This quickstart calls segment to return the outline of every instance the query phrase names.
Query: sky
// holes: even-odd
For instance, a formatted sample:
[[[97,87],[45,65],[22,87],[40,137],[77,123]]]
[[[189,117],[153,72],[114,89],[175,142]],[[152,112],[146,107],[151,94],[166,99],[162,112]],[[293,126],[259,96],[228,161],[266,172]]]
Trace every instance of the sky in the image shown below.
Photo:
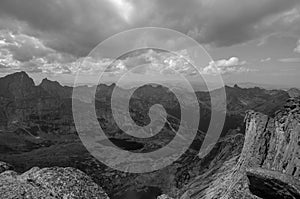
[[[134,28],[150,27],[159,27],[173,29],[192,38],[203,45],[214,61],[202,66],[201,71],[207,75],[212,75],[216,72],[220,73],[226,83],[250,82],[260,84],[268,84],[282,86],[299,87],[300,68],[300,0],[155,0],[31,0],[0,0],[0,76],[19,71],[27,71],[37,83],[46,77],[53,80],[57,80],[64,84],[72,84],[76,73],[83,69],[78,66],[78,61],[85,59],[98,44],[115,34]],[[109,76],[113,76],[117,73],[128,71],[127,63],[140,63],[141,55],[134,61],[126,59],[116,65],[113,71],[109,71]],[[97,60],[96,66],[92,66],[95,60],[88,57],[91,67],[86,72],[90,74],[94,73],[95,67],[103,67],[111,61],[108,57]],[[154,51],[147,51],[142,55],[142,59],[161,60],[165,54]],[[179,72],[185,72],[183,63],[179,61],[175,69]],[[90,83],[88,74],[85,83]],[[183,48],[180,52],[188,56]]]

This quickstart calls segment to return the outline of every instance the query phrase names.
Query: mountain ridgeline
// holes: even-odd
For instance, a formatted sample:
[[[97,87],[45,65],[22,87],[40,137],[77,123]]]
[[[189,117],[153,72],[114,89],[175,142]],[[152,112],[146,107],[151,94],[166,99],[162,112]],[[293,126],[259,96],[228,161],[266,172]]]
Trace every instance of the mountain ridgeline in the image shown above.
[[[81,86],[74,88],[62,85],[58,82],[45,79],[38,85],[24,72],[19,72],[0,78],[0,160],[13,165],[16,172],[22,173],[36,166],[43,168],[49,168],[54,167],[63,173],[70,170],[59,169],[55,167],[73,167],[82,171],[104,190],[111,199],[140,199],[148,195],[148,199],[153,199],[163,193],[175,198],[185,199],[192,198],[221,198],[221,194],[226,198],[234,198],[233,193],[247,193],[250,198],[297,198],[297,181],[299,177],[299,126],[297,103],[297,99],[290,100],[290,94],[297,98],[295,89],[289,92],[281,90],[268,90],[260,88],[242,88],[236,85],[233,87],[225,86],[226,96],[226,117],[224,127],[220,138],[209,154],[202,158],[198,156],[199,148],[206,134],[212,110],[220,111],[217,106],[211,106],[211,97],[217,97],[220,93],[220,89],[209,92],[195,91],[200,108],[201,118],[199,122],[198,132],[190,148],[177,161],[161,170],[149,173],[137,174],[125,173],[111,169],[91,156],[79,139],[75,126],[72,111],[72,93],[74,89],[81,94],[73,97],[84,106],[95,102],[97,118],[108,139],[123,150],[145,152],[152,151],[165,146],[175,134],[181,119],[180,105],[173,93],[163,86],[157,85],[144,85],[131,95],[129,111],[132,118],[138,125],[146,125],[149,121],[148,110],[153,104],[160,103],[165,109],[167,113],[167,121],[160,134],[155,139],[147,140],[140,140],[129,136],[118,127],[111,113],[111,96],[114,89],[118,89],[118,102],[122,103],[124,98],[130,92],[113,84],[109,85],[102,84],[95,87]],[[190,94],[181,88],[180,93],[188,99]],[[280,173],[281,179],[277,178],[273,170]],[[267,191],[272,191],[276,194],[263,195]],[[266,182],[264,186],[257,186],[262,182]],[[229,193],[223,190],[236,190]],[[276,126],[283,120],[282,126]],[[117,117],[124,117],[121,112]],[[25,179],[21,173],[19,178]],[[246,112],[251,109],[255,112]],[[95,88],[95,96],[92,95]]]
[[[58,120],[69,120],[63,123],[72,125],[71,102],[73,87],[63,86],[58,82],[46,79],[42,80],[41,85],[35,85],[32,79],[24,72],[19,72],[0,78],[0,99],[1,97],[0,112],[1,124],[0,129],[10,129],[17,124],[25,123],[31,121],[33,127],[35,122],[46,122],[42,119],[48,118],[51,122],[57,118],[58,125],[65,125],[59,123]],[[270,115],[274,114],[276,110],[282,106],[289,97],[289,93],[281,90],[267,90],[256,87],[244,89],[237,86],[231,87],[225,86],[227,98],[227,116],[240,116],[243,118],[245,111],[251,109]],[[161,86],[156,87],[152,85],[144,85],[137,96],[131,96],[137,100],[159,101],[158,99],[168,106],[173,106],[174,99],[164,91],[165,88]],[[211,107],[210,103],[210,94],[207,92],[199,92],[196,93],[201,109],[202,116],[208,118]],[[105,102],[109,99],[113,90],[118,87],[114,84],[109,86],[102,84],[97,87],[96,100]],[[82,86],[74,88],[82,94],[82,98],[87,97],[85,99],[78,99],[87,103],[91,102],[93,89],[86,86]],[[124,89],[120,88],[121,92],[120,97],[124,94],[129,93]],[[217,95],[220,90],[213,90],[211,95]],[[68,131],[63,133],[69,133]]]

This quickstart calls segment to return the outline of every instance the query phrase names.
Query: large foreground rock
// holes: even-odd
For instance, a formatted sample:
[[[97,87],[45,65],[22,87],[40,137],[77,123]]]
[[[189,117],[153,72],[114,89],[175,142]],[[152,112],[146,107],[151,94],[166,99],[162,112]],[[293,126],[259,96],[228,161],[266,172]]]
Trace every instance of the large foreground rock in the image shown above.
[[[238,161],[227,175],[221,174],[221,178],[225,178],[222,192],[219,191],[219,198],[266,198],[279,199],[283,198],[294,199],[300,198],[300,114],[300,99],[289,99],[283,110],[277,112],[273,119],[265,115],[251,111],[248,113],[245,119],[246,131],[244,147]],[[214,193],[210,192],[213,199],[218,197],[214,197]]]
[[[6,170],[0,174],[0,194],[1,198],[11,199],[14,198],[18,198],[46,199],[79,199],[83,198],[96,199],[108,199],[108,197],[104,191],[96,184],[85,174],[77,169],[71,168],[63,168],[57,167],[40,169],[36,167],[20,175],[15,172],[11,170]]]
[[[184,199],[239,199],[257,199],[261,198],[266,199],[300,199],[300,99],[290,98],[282,110],[278,111],[273,118],[250,110],[245,117],[245,139],[243,149],[240,155],[232,158],[224,163],[221,168],[214,172],[211,182],[203,190],[193,189],[187,189],[184,195],[177,198]],[[189,184],[202,183],[195,180]]]

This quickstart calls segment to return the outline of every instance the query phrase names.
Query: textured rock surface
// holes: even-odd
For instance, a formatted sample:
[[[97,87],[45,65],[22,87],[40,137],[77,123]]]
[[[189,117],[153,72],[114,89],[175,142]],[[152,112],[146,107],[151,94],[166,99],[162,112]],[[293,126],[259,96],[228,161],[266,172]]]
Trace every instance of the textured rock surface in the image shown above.
[[[263,198],[299,198],[300,188],[300,181],[292,177],[292,176],[281,173],[281,172],[257,168],[250,168],[252,169],[247,169],[247,177],[249,180],[249,188],[252,193],[259,196]]]
[[[164,194],[160,196],[156,199],[174,199]]]
[[[4,162],[1,162],[0,160],[0,173],[4,172],[5,171],[13,169],[12,168],[12,166],[11,165]]]
[[[201,191],[197,194],[192,189],[185,192],[185,194],[190,196],[185,198],[205,198],[209,199],[213,198],[234,199],[242,198],[251,199],[261,198],[274,199],[289,198],[293,199],[300,198],[300,175],[299,171],[300,167],[300,99],[290,98],[284,108],[276,113],[274,119],[263,114],[252,111],[248,112],[245,118],[245,139],[243,149],[240,155],[226,161],[220,169],[212,175],[212,181]]]
[[[237,87],[225,87],[228,100],[227,109],[228,113],[224,130],[224,137],[212,153],[202,161],[191,152],[183,157],[171,167],[153,174],[147,174],[137,177],[133,175],[125,174],[110,170],[92,158],[82,145],[76,133],[72,116],[70,93],[70,87],[65,87],[56,82],[45,79],[40,85],[35,86],[32,79],[23,71],[0,79],[0,155],[1,159],[14,165],[16,171],[23,172],[34,166],[44,167],[59,166],[64,167],[69,166],[78,168],[92,177],[94,181],[104,188],[108,194],[123,193],[129,188],[136,189],[137,183],[141,188],[153,185],[162,189],[162,193],[167,193],[172,197],[177,191],[186,190],[185,185],[191,180],[200,175],[191,186],[193,190],[191,198],[199,198],[203,196],[203,192],[208,186],[211,181],[206,179],[211,176],[221,179],[220,172],[226,173],[229,168],[239,170],[236,165],[237,159],[232,159],[232,165],[229,161],[222,170],[217,171],[225,161],[240,153],[244,136],[240,133],[227,136],[230,129],[241,128],[245,110],[252,109],[271,115],[278,109],[289,96],[285,91],[270,91],[258,88],[245,89]],[[161,100],[166,107],[174,110],[174,99],[160,87],[154,87],[150,85],[144,87],[144,90],[135,96],[134,110],[141,122],[146,122],[143,110],[151,103]],[[100,85],[97,89],[96,102],[100,103],[97,115],[101,124],[113,138],[124,139],[107,108],[110,104],[110,95],[115,86]],[[201,130],[205,131],[206,125],[209,121],[210,115],[210,98],[208,92],[197,92],[196,94],[199,99],[203,123]],[[83,102],[89,103],[92,95],[88,87],[79,87],[83,96],[76,98]],[[161,146],[160,140],[159,142],[147,143],[145,150]],[[189,194],[185,193],[182,197],[187,199]],[[172,112],[173,117],[180,113]],[[223,183],[225,189],[228,183]],[[128,93],[125,89],[122,93]],[[214,95],[218,95],[217,89]],[[230,171],[227,175],[233,175]],[[198,145],[198,141],[193,145]]]
[[[237,174],[230,179],[233,181],[228,194],[223,196],[225,198],[232,198],[241,194],[241,191],[249,194],[249,190],[257,196],[264,198],[299,198],[300,196],[299,176],[300,162],[300,148],[299,144],[300,138],[300,118],[299,99],[290,99],[283,110],[277,112],[275,118],[271,118],[265,115],[251,111],[247,115],[245,119],[246,125],[246,134],[244,146],[235,172],[232,172]],[[245,179],[245,171],[247,177]],[[244,188],[240,189],[244,184]]]
[[[295,99],[290,99],[285,107],[285,109],[277,113],[275,119],[253,112],[249,112],[247,118],[247,124],[248,139],[253,142],[245,142],[245,147],[249,148],[248,156],[249,158],[247,163],[249,167],[260,167],[262,168],[281,172],[299,179],[300,171],[300,150],[299,142],[300,140],[300,124],[299,126],[300,117],[299,100]]]
[[[296,88],[292,88],[287,91],[289,94],[289,96],[293,98],[298,97],[300,96],[300,90]]]
[[[87,175],[80,171],[73,168],[61,168],[57,167],[40,169],[35,167],[30,170],[20,175],[15,172],[11,170],[4,171],[0,175],[0,194],[1,198],[32,198],[37,199],[39,198],[43,199],[45,198],[50,199],[54,198],[69,199],[85,198],[104,199],[108,199],[107,195],[104,192],[101,188],[90,179]]]

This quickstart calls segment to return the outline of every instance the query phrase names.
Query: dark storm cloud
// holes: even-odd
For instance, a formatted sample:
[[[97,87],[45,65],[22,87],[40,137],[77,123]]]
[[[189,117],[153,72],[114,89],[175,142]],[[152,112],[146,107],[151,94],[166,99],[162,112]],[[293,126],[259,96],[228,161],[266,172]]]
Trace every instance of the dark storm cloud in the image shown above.
[[[37,38],[46,46],[56,51],[68,53],[77,56],[85,56],[96,45],[108,37],[120,31],[135,27],[150,26],[157,26],[171,28],[190,35],[202,43],[211,44],[218,46],[228,46],[248,41],[253,39],[258,38],[275,31],[277,27],[270,24],[264,26],[263,22],[273,16],[279,15],[295,7],[299,4],[300,0],[225,0],[221,1],[213,0],[192,0],[188,1],[178,0],[105,0],[1,0],[0,5],[0,25],[4,23],[6,19],[13,19],[18,23],[24,25],[18,29]]]
[[[111,35],[130,28],[148,26],[155,26],[171,28],[190,35],[202,43],[218,46],[228,46],[246,42],[253,39],[259,38],[277,31],[285,22],[275,23],[265,23],[269,18],[278,16],[294,8],[298,7],[300,0],[225,0],[221,1],[213,0],[192,0],[188,1],[178,0],[87,0],[0,0],[0,29],[12,29],[20,35],[28,36],[28,38],[35,39],[44,46],[44,50],[32,48],[32,43],[28,40],[27,44],[22,44],[22,49],[12,46],[9,49],[17,60],[22,61],[27,61],[33,57],[41,57],[46,53],[61,53],[70,54],[78,57],[87,55],[93,47]]]
[[[83,0],[49,0],[28,0],[24,1],[16,0],[1,0],[0,5],[0,16],[8,16],[17,19],[26,23],[32,28],[31,34],[35,34],[39,33],[39,37],[50,47],[57,50],[71,53],[77,55],[83,55],[89,52],[92,47],[106,37],[113,33],[116,33],[119,28],[120,22],[122,20],[116,13],[113,6],[104,1]]]
[[[242,0],[238,1],[234,0],[226,0],[224,1],[217,1],[221,2],[212,6],[210,8],[211,13],[208,21],[206,26],[203,30],[202,35],[199,35],[200,39],[202,37],[203,41],[207,43],[214,43],[218,46],[226,46],[244,42],[260,36],[268,32],[268,27],[260,27],[262,22],[270,17],[275,17],[275,16],[293,8],[300,2],[297,0],[250,0]],[[275,27],[270,27],[271,30]]]

